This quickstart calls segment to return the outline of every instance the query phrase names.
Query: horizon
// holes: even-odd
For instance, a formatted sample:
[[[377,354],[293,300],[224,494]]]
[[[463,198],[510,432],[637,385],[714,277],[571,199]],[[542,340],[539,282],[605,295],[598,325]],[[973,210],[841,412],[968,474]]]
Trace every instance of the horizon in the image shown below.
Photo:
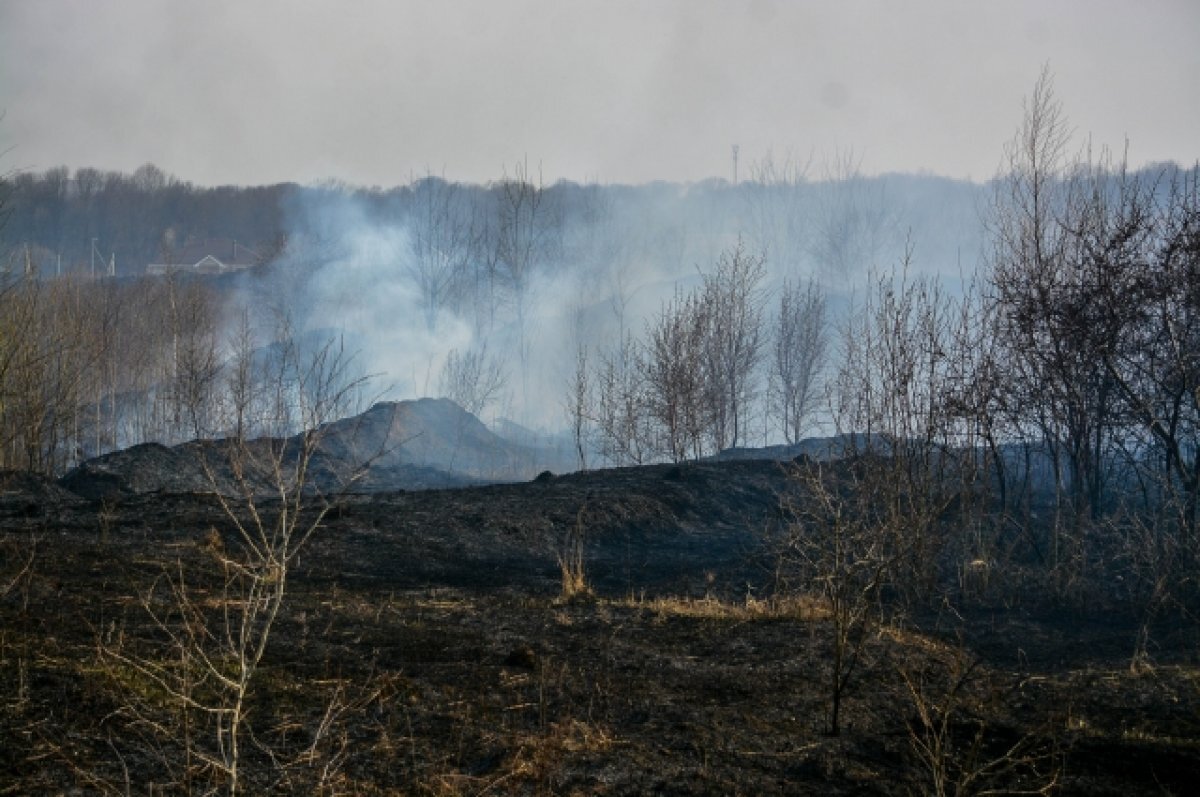
[[[245,190],[282,187],[294,187],[306,190],[334,190],[355,193],[387,193],[411,188],[428,179],[439,180],[446,184],[488,190],[515,178],[503,176],[490,178],[482,181],[458,180],[434,173],[413,175],[403,181],[385,185],[357,183],[337,178],[319,178],[306,182],[290,180],[268,183],[225,183],[209,184],[194,181],[160,168],[157,163],[146,162],[131,170],[107,169],[86,164],[74,167],[67,164],[54,164],[43,169],[21,168],[11,170],[8,175],[28,174],[37,177],[59,168],[67,169],[67,182],[73,182],[80,171],[92,170],[131,178],[141,169],[152,167],[177,184],[201,191],[226,189]],[[540,183],[547,189],[562,186],[641,189],[662,186],[685,189],[696,187],[717,186],[730,189],[745,186],[769,186],[770,182],[750,177],[740,178],[736,184],[726,177],[717,175],[694,180],[651,179],[643,182],[601,182],[564,178]],[[984,187],[1006,175],[1001,171],[982,179],[952,176],[924,169],[914,171],[856,172],[850,175],[824,175],[814,178],[802,177],[797,184],[816,186],[833,184],[846,180],[926,179]],[[1135,165],[1116,162],[1098,167],[1104,172],[1115,175],[1124,170],[1134,174],[1166,170],[1188,170],[1200,164],[1200,159],[1194,158],[1189,162],[1175,160],[1149,161]],[[525,180],[537,186],[540,180],[536,176]]]

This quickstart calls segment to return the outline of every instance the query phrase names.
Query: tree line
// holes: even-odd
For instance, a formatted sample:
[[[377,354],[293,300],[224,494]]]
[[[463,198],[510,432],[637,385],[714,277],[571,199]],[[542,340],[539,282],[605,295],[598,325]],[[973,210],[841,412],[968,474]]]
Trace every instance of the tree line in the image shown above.
[[[830,732],[838,733],[839,711],[872,630],[915,609],[1053,603],[1105,613],[1114,623],[1134,625],[1130,667],[1153,666],[1155,623],[1166,616],[1193,621],[1197,598],[1200,435],[1200,167],[1130,171],[1123,157],[1073,146],[1049,73],[1044,73],[1027,103],[1023,122],[1006,150],[1006,175],[995,182],[988,215],[991,245],[988,262],[966,292],[950,292],[937,279],[913,274],[910,253],[893,272],[877,275],[863,300],[839,325],[826,396],[834,433],[829,460],[801,458],[791,467],[796,492],[784,500],[784,528],[776,541],[781,587],[820,596],[836,631],[830,682]]]
[[[720,255],[713,269],[701,273],[701,283],[691,291],[678,290],[646,324],[642,337],[629,332],[608,346],[580,343],[565,403],[581,467],[586,467],[588,454],[595,452],[609,465],[641,464],[665,458],[679,463],[742,446],[765,435],[751,424],[773,423],[775,436],[795,445],[814,426],[828,341],[826,297],[815,281],[796,283],[785,280],[775,297],[766,286],[765,256],[749,251],[741,240]]]
[[[881,194],[859,177],[852,162],[824,176],[848,183],[835,188],[808,180],[807,167],[776,163],[768,156],[755,169],[756,180],[735,187],[721,181],[687,187],[662,184],[638,187],[563,184],[545,185],[536,169],[521,161],[487,186],[458,184],[430,174],[395,189],[357,189],[341,184],[203,188],[176,179],[149,164],[130,175],[86,169],[9,174],[3,179],[3,287],[10,330],[5,340],[10,383],[5,404],[5,464],[56,472],[84,457],[145,440],[177,441],[185,428],[162,403],[181,389],[167,384],[193,369],[178,341],[196,338],[211,350],[198,359],[220,360],[228,357],[230,284],[177,279],[168,284],[142,283],[142,268],[150,261],[173,262],[173,251],[214,237],[237,239],[257,253],[267,274],[310,275],[345,253],[346,220],[372,228],[399,230],[393,250],[372,255],[395,263],[388,275],[413,289],[419,324],[434,336],[447,321],[466,322],[475,343],[447,354],[441,390],[477,411],[500,401],[526,405],[539,391],[529,383],[538,342],[548,334],[539,322],[545,286],[563,279],[581,293],[609,296],[622,340],[631,324],[629,301],[645,280],[678,281],[697,263],[706,262],[743,226],[751,249],[793,270],[819,253],[859,251],[859,233],[876,242],[890,222]],[[727,390],[730,428],[721,432],[717,447],[746,439],[747,395],[739,395],[744,378]],[[52,388],[32,389],[48,376],[37,371],[51,361],[74,375]],[[273,275],[258,286],[272,304],[286,305],[291,297]],[[803,243],[813,225],[827,225],[819,246]],[[803,207],[821,207],[811,224],[798,222]],[[487,375],[490,387],[464,381],[471,374]],[[111,263],[117,283],[88,282],[106,277]],[[603,327],[590,333],[599,340],[609,333]]]

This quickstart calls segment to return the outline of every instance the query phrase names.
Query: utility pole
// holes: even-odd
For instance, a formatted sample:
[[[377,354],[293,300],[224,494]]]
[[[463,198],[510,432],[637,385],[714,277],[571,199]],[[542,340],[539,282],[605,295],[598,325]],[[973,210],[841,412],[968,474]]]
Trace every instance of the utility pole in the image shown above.
[[[739,150],[740,148],[738,144],[734,144],[732,147],[733,182],[734,187],[738,184],[738,162]]]
[[[95,266],[96,244],[98,238],[94,237],[91,240],[91,257],[90,261],[91,265],[91,276],[94,281],[95,275]]]

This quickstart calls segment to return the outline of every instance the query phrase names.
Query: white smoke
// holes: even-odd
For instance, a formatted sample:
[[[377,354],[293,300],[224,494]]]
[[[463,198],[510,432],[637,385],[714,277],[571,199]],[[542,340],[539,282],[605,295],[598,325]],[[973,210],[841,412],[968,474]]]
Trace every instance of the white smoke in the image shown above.
[[[608,187],[596,205],[560,211],[560,250],[534,272],[525,289],[523,323],[519,323],[512,296],[492,296],[486,323],[463,307],[441,306],[430,329],[414,276],[413,229],[402,202],[389,202],[389,195],[314,188],[298,189],[288,208],[289,245],[266,282],[246,294],[251,308],[273,303],[290,308],[298,332],[341,335],[363,371],[374,375],[378,396],[395,400],[437,395],[442,370],[449,354],[483,350],[502,359],[507,387],[484,421],[504,417],[541,432],[566,428],[564,402],[578,346],[587,346],[593,357],[617,344],[622,332],[642,338],[647,324],[677,291],[692,290],[721,254],[741,238],[749,251],[767,253],[768,290],[788,279],[824,278],[831,304],[834,315],[869,272],[894,266],[903,255],[906,228],[917,245],[915,271],[973,272],[975,255],[945,232],[951,211],[958,211],[951,232],[962,238],[963,205],[973,192],[965,185],[948,186],[946,211],[910,221],[903,190],[865,194],[886,225],[861,210],[865,200],[834,202],[826,197],[833,188],[818,182],[791,187],[800,196],[778,199],[749,185]],[[848,259],[832,277],[817,259],[822,245],[841,245]],[[843,238],[820,237],[822,224]],[[785,257],[777,251],[785,245],[792,247]]]

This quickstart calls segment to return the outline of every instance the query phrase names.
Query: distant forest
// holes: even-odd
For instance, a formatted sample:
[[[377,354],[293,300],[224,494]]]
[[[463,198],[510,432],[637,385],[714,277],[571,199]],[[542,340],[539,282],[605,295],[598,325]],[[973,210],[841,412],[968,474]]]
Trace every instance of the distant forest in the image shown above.
[[[856,162],[850,156],[835,166],[816,167],[763,160],[737,185],[718,179],[687,185],[656,183],[639,186],[580,184],[564,181],[542,186],[534,167],[518,164],[515,171],[483,185],[453,183],[429,174],[392,188],[365,188],[338,183],[203,187],[176,178],[150,163],[130,174],[86,168],[14,173],[5,182],[4,222],[0,230],[0,261],[7,270],[30,268],[41,276],[100,273],[113,261],[117,277],[145,274],[147,264],[169,260],[174,251],[214,241],[235,241],[253,251],[261,262],[278,257],[303,229],[311,234],[307,210],[317,206],[353,206],[360,221],[378,224],[428,224],[435,215],[467,220],[476,251],[495,252],[499,225],[491,222],[503,205],[505,187],[520,181],[541,187],[539,214],[548,224],[541,246],[564,266],[588,243],[614,251],[639,244],[653,258],[707,262],[723,243],[697,247],[696,240],[712,241],[742,234],[753,248],[767,253],[773,271],[784,266],[842,274],[858,261],[873,260],[907,235],[920,242],[924,262],[974,264],[980,252],[980,204],[986,201],[986,186],[925,175],[859,176]]]
[[[22,172],[9,179],[6,223],[0,233],[7,262],[29,258],[43,277],[61,273],[89,273],[94,260],[115,258],[117,276],[132,276],[144,273],[146,265],[161,258],[165,247],[190,241],[231,238],[255,249],[278,240],[282,233],[281,200],[298,186],[236,187],[200,188],[174,178],[150,164],[128,174],[84,168],[72,172],[64,166],[38,173]]]

